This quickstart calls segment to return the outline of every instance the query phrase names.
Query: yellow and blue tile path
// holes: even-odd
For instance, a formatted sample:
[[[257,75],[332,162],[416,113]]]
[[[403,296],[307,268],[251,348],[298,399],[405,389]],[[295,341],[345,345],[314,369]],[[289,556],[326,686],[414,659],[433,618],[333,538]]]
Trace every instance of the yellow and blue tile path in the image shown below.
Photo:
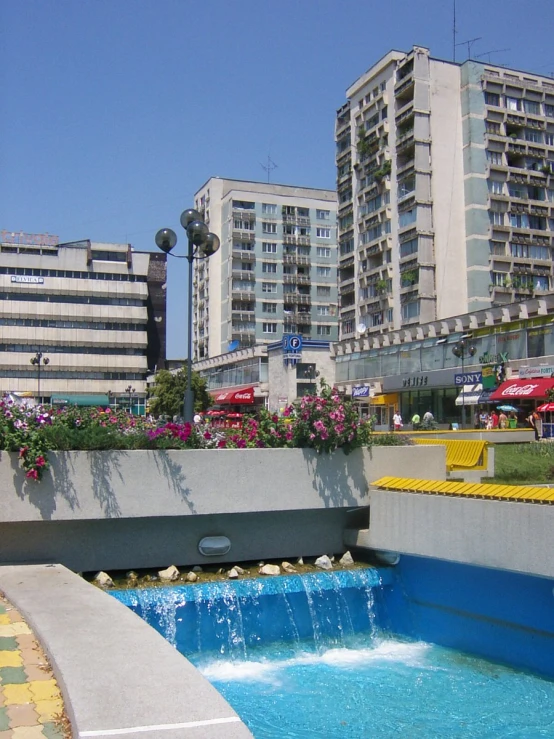
[[[70,739],[69,724],[64,715],[63,703],[60,691],[47,660],[38,642],[18,611],[0,594],[0,739]]]

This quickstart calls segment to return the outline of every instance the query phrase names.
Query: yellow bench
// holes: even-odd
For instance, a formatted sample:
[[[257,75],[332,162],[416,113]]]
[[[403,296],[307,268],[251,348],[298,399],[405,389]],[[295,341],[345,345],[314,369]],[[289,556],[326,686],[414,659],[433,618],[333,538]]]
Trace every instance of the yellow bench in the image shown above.
[[[486,471],[489,476],[494,476],[494,470],[493,459],[490,460],[492,464],[492,469],[489,469],[489,442],[480,440],[462,440],[438,439],[440,440],[421,438],[423,439],[413,439],[413,443],[421,445],[442,445],[446,447],[446,465],[448,474],[455,470],[474,471]]]
[[[536,486],[520,486],[427,480],[423,480],[412,478],[401,478],[385,476],[372,483],[376,487],[380,489],[402,492],[458,496],[507,501],[526,502],[548,504],[554,504],[554,489]]]

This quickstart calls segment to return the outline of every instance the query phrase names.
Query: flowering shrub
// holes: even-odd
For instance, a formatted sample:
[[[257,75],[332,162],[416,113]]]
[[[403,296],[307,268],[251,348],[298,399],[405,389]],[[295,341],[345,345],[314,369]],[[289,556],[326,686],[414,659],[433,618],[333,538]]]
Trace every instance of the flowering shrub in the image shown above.
[[[128,449],[172,449],[313,448],[320,453],[342,448],[345,452],[371,443],[371,423],[360,421],[355,405],[351,401],[342,399],[334,389],[322,382],[319,395],[305,396],[286,408],[282,417],[263,409],[258,410],[256,417],[244,417],[242,429],[214,429],[207,420],[199,424],[158,423],[152,420],[107,408],[85,408],[66,406],[59,408],[19,405],[7,397],[0,401],[0,449],[18,453],[20,464],[30,480],[40,480],[48,466],[48,451]]]
[[[285,409],[285,415],[292,419],[292,446],[314,448],[319,453],[333,451],[340,447],[347,453],[354,448],[371,444],[371,422],[360,422],[357,410],[353,403],[340,397],[337,391],[322,381],[319,395],[306,395]]]

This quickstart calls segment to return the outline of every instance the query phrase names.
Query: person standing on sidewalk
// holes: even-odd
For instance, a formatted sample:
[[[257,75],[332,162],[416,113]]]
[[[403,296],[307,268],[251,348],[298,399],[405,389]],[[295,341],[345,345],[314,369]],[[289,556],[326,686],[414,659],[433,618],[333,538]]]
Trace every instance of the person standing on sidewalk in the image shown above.
[[[396,410],[394,415],[393,416],[393,425],[394,431],[401,431],[403,427],[403,423],[401,414],[400,414],[399,410]]]

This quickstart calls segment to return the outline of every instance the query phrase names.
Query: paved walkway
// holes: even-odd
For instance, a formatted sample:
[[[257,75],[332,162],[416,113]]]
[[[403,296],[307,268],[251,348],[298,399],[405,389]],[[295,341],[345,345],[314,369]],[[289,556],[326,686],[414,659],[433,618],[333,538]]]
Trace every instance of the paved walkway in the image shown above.
[[[61,694],[45,655],[30,629],[18,611],[0,594],[0,739],[69,739],[69,732],[64,734],[63,725],[63,704]],[[69,728],[67,720],[64,724]]]

